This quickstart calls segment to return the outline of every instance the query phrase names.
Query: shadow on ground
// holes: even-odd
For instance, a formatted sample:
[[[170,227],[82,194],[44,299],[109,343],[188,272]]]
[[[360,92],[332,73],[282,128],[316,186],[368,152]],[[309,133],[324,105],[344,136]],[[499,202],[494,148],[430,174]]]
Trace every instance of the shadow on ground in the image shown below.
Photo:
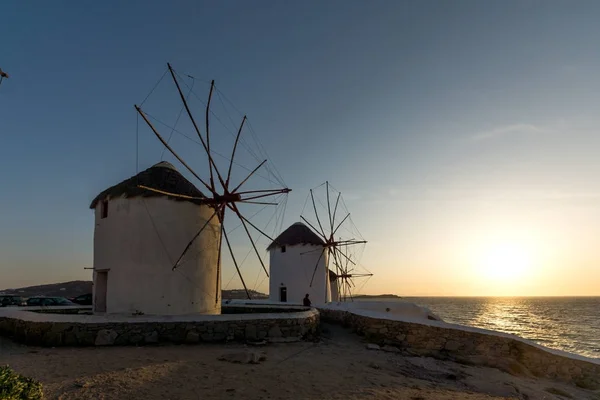
[[[567,398],[600,400],[598,394],[546,381],[512,376],[495,369],[469,366],[430,358],[410,357],[397,353],[368,350],[360,338],[337,326],[325,325],[321,341],[317,343],[272,344],[261,347],[250,347],[238,344],[222,345],[174,345],[139,347],[73,348],[34,348],[17,345],[5,339],[0,340],[0,363],[9,365],[19,372],[42,381],[48,399],[221,399],[225,398],[264,399],[405,399],[413,400],[438,399],[442,400],[459,399],[479,400],[488,399],[562,399]],[[222,357],[231,361],[220,361]]]

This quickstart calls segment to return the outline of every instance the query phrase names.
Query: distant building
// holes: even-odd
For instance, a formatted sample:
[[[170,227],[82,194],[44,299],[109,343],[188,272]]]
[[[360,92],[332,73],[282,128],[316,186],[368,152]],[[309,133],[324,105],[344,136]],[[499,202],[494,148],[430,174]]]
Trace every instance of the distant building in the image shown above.
[[[96,313],[139,313],[157,315],[175,315],[195,313],[219,314],[221,309],[221,282],[220,271],[217,267],[220,226],[215,216],[195,241],[177,269],[172,270],[174,264],[187,245],[214,213],[214,209],[199,200],[170,196],[138,187],[142,185],[166,192],[190,197],[203,198],[203,194],[168,162],[161,162],[135,176],[105,190],[92,201],[90,207],[95,213],[93,280],[93,308]]]
[[[285,302],[297,304],[302,304],[303,297],[308,294],[313,304],[321,304],[331,301],[330,276],[327,272],[327,254],[324,241],[307,226],[300,221],[292,225],[277,237],[267,248],[270,254],[270,271],[269,300],[275,302]]]

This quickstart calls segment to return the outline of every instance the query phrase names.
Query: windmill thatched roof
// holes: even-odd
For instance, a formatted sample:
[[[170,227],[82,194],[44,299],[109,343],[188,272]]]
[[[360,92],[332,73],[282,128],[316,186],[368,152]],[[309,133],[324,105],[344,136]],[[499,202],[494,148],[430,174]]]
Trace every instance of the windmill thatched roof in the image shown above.
[[[297,245],[301,244],[304,245],[308,244],[317,245],[324,245],[325,243],[321,238],[302,222],[296,222],[279,235],[268,247],[267,250],[270,250],[276,247],[280,247],[286,245]]]
[[[95,197],[90,206],[93,210],[99,202],[108,198],[125,197],[129,198],[141,196],[144,197],[167,197],[176,200],[194,202],[192,203],[201,204],[202,200],[196,200],[170,196],[138,187],[140,185],[163,191],[180,195],[205,198],[202,192],[198,189],[182,175],[177,170],[172,164],[163,161],[118,184],[108,188]]]

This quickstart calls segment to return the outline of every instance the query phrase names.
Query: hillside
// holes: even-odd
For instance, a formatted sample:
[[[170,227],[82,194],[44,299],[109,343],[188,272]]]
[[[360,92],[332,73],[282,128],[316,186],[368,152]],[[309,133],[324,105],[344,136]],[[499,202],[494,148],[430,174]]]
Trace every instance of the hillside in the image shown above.
[[[371,295],[367,295],[363,294],[361,295],[353,295],[354,300],[355,299],[401,299],[402,297],[397,295],[391,294]]]
[[[44,295],[45,296],[50,296],[75,297],[79,295],[92,292],[92,281],[72,281],[68,282],[41,285],[19,288],[13,288],[0,290],[0,293],[17,294],[23,297],[28,297]],[[222,291],[222,299],[246,299],[247,297],[243,289],[235,289],[233,290],[226,290]],[[259,292],[251,290],[250,292],[253,299],[265,299],[269,296]]]
[[[222,290],[222,300],[241,299],[247,299],[247,295],[243,289],[235,289],[231,290]],[[252,299],[256,300],[263,299],[267,299],[268,295],[253,290],[249,290]]]
[[[39,296],[39,295],[50,296],[73,297],[83,294],[92,292],[92,281],[71,281],[67,282],[41,285],[19,288],[14,288],[1,290],[0,293],[4,293],[17,294],[24,297]]]

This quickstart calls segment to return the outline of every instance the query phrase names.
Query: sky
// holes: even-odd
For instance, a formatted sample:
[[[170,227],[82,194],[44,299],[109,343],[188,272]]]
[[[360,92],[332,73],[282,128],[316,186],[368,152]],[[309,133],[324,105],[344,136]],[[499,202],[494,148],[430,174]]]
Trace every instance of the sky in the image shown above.
[[[360,291],[411,296],[600,295],[600,134],[600,81],[597,77],[600,69],[600,3],[593,1],[334,1],[245,1],[11,2],[3,5],[0,15],[0,67],[11,76],[0,84],[0,167],[3,185],[0,201],[0,288],[91,278],[94,225],[89,203],[100,191],[161,160],[161,151],[153,141],[150,131],[137,131],[134,104],[141,102],[171,61],[176,69],[204,82],[215,79],[220,90],[251,120],[257,137],[291,189],[282,228],[299,220],[308,191],[327,180],[342,192],[355,224],[368,241],[360,262],[374,274]],[[170,110],[177,97],[154,99],[156,110]],[[267,291],[267,280],[256,280],[257,289]],[[224,283],[235,286],[224,272]]]

